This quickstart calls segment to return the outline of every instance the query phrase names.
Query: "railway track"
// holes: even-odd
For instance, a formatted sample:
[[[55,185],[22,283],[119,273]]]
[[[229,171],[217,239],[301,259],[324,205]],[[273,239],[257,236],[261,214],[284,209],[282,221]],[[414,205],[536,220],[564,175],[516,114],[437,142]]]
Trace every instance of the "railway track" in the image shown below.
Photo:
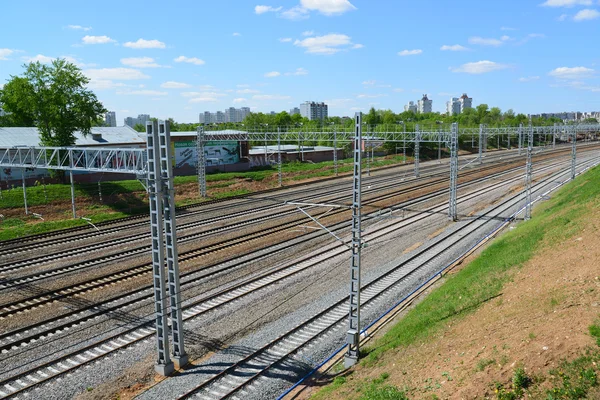
[[[205,399],[243,399],[248,397],[256,386],[260,385],[259,379],[269,372],[277,377],[277,368],[284,370],[294,365],[303,365],[301,351],[323,336],[346,328],[348,308],[347,297],[340,300],[256,350],[244,356],[217,373],[206,373],[210,376],[198,385],[180,395],[178,399],[200,398]],[[398,289],[407,278],[428,264],[432,264],[473,234],[502,217],[521,202],[520,195],[495,206],[477,218],[470,221],[451,232],[444,235],[417,251],[406,260],[396,265],[387,272],[361,287],[361,310],[366,311],[374,307],[379,298],[393,290]],[[534,191],[548,183],[549,179],[535,185]],[[567,171],[558,175],[567,176]],[[557,177],[552,176],[550,182]]]
[[[144,214],[122,218],[117,220],[102,222],[95,225],[99,228],[104,228],[97,231],[89,226],[83,226],[29,236],[0,242],[0,256],[28,251],[33,249],[37,250],[60,243],[68,243],[75,242],[119,232],[124,228],[146,227],[148,216]],[[223,206],[222,202],[233,200],[240,200],[253,203],[268,201],[268,199],[256,198],[259,196],[280,191],[280,187],[259,192],[237,196],[231,198],[214,200],[178,207],[179,218],[215,211],[222,212],[224,207],[240,207],[239,203]],[[504,158],[509,157],[516,160],[523,158],[511,150],[509,154],[504,153],[488,155],[485,162],[490,162],[497,158]],[[300,187],[291,193],[276,194],[270,198],[286,197],[310,188],[305,183],[286,187],[286,189]],[[440,165],[430,165],[421,167],[423,173],[427,174],[429,169],[433,170],[429,175],[442,175],[446,172],[434,172]],[[326,188],[317,188],[317,190],[330,190],[338,186],[347,185],[344,181],[330,185]],[[570,149],[564,148],[548,150],[543,154],[559,153]],[[321,181],[337,180],[341,178],[327,178]],[[263,210],[273,206],[271,204],[262,207]],[[215,207],[208,207],[215,204],[220,204]]]
[[[67,250],[0,264],[0,275],[49,262],[80,256],[84,250],[87,253],[103,251],[113,247],[148,239],[148,234],[140,234],[119,239],[115,239],[97,243],[82,248],[78,247]],[[135,255],[143,254],[149,250],[150,246],[144,244],[116,254],[110,254],[90,259],[70,266],[57,268],[29,275],[0,279],[0,290],[10,288],[23,283],[51,277],[78,270],[87,267],[96,266],[109,261]],[[193,234],[178,237],[179,244],[211,235],[235,230],[245,226],[263,222],[273,219],[295,214],[295,210],[291,210],[284,203],[276,206],[264,207],[273,211],[270,215],[258,217],[224,226]],[[233,215],[210,218],[206,220],[184,224],[178,227],[179,234],[188,229],[203,227],[213,223],[248,214],[247,212],[240,212]],[[370,183],[373,189],[366,189],[362,192],[366,195],[397,187],[398,180],[394,178]],[[394,195],[400,195],[416,190],[421,190],[445,183],[445,179],[441,178],[422,184],[401,188],[396,191]],[[327,202],[345,200],[347,196],[342,195],[326,196],[316,194],[295,200],[304,202],[319,198]],[[486,171],[493,170],[512,164],[511,162],[470,171],[462,174],[461,178],[480,174]],[[258,213],[265,209],[251,211],[251,214]],[[276,209],[288,208],[277,213]],[[520,169],[516,167],[512,170]]]
[[[109,338],[105,338],[102,342],[96,344],[63,356],[46,364],[20,374],[0,383],[0,391],[6,391],[5,396],[11,396],[30,389],[99,358],[151,336],[153,332],[152,326],[142,325]],[[193,318],[214,308],[232,301],[240,297],[268,286],[279,280],[285,279],[297,272],[293,269],[272,271],[271,275],[267,275],[256,277],[250,281],[233,286],[209,298],[205,298],[185,306],[184,315],[185,319]],[[446,205],[442,204],[422,212],[420,218],[431,216],[433,212],[443,211]],[[376,235],[381,236],[397,228],[397,223],[392,223],[384,230],[377,231]],[[300,263],[295,263],[298,271],[305,269]],[[318,257],[323,257],[322,252],[312,263],[322,262]],[[370,237],[366,236],[366,240],[374,240],[376,236]],[[337,246],[342,254],[345,249],[341,246]],[[460,202],[469,200],[467,198],[461,198]],[[408,220],[399,222],[403,224],[408,224]],[[310,257],[302,261],[309,262]],[[469,196],[477,196],[476,192]],[[22,343],[17,347],[23,347]]]
[[[77,283],[56,290],[37,293],[33,296],[0,305],[0,318],[7,318],[35,308],[71,297],[84,294],[94,290],[138,277],[151,272],[152,268],[151,264],[144,263],[106,274],[87,281]],[[229,250],[238,245],[274,236],[273,241],[277,243],[277,235],[295,226],[301,222],[310,221],[305,217],[301,217],[293,221],[277,224],[245,236],[221,241],[202,248],[180,253],[179,261],[181,263],[221,251]],[[7,288],[14,288],[48,278],[70,273],[102,264],[114,260],[122,260],[125,256],[142,253],[148,250],[148,247],[138,247],[113,255],[103,256],[70,265],[16,278],[6,279],[0,282],[0,287]],[[462,184],[460,188],[463,188],[518,171],[523,167],[515,167],[484,178],[478,178]],[[410,207],[420,202],[430,200],[447,193],[447,188],[429,194],[423,195],[416,199],[405,202],[402,207]],[[395,197],[405,192],[405,189],[364,201],[365,206]],[[195,239],[204,236],[204,232],[182,238],[179,243]],[[338,210],[329,214],[330,217],[347,212],[346,210]],[[552,165],[544,168],[537,168],[540,172],[547,168],[552,168]],[[440,182],[436,182],[426,186],[437,186]],[[252,251],[257,251],[256,247]]]
[[[96,243],[83,247],[77,247],[66,250],[21,260],[13,260],[0,265],[0,275],[54,261],[80,256],[84,251],[87,253],[105,251],[113,247],[147,239],[147,234],[139,234],[123,238]],[[123,252],[101,256],[68,266],[52,269],[17,277],[11,276],[0,279],[0,290],[14,287],[24,283],[32,282],[99,265],[105,262],[143,254],[148,250],[149,246],[145,245],[131,248]],[[206,237],[212,234],[225,232],[237,229],[241,227],[292,214],[296,211],[288,210],[256,218],[243,222],[238,222],[231,225],[207,230],[203,232],[185,236],[180,236],[178,242],[182,243],[196,239]],[[243,211],[223,216],[215,217],[200,221],[183,224],[178,227],[179,233],[188,229],[195,229],[232,218],[249,215],[247,211]],[[397,177],[390,179],[386,177],[370,183],[377,187],[372,190],[364,190],[365,194],[390,188],[395,187]],[[497,165],[481,168],[463,173],[461,177],[482,173],[488,170],[496,169],[503,165],[508,165],[512,162],[508,161]],[[398,193],[430,187],[445,181],[443,178],[423,184],[401,189]],[[259,213],[268,209],[273,210],[273,204],[252,210],[250,214]],[[319,193],[298,199],[297,201],[307,201],[323,196]],[[344,195],[326,199],[326,201],[332,201],[344,200]],[[6,252],[18,253],[20,251],[7,249]],[[393,182],[382,186],[376,185],[389,181]],[[26,246],[22,251],[27,253],[31,250]],[[285,205],[276,205],[275,209],[285,207]],[[440,172],[430,176],[439,176]]]

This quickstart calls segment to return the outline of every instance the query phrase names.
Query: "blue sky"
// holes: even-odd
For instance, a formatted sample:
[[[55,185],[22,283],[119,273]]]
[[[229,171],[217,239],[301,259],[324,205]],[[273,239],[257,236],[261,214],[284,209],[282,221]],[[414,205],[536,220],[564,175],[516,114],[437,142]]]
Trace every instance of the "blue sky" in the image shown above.
[[[22,63],[32,59],[47,62],[55,57],[66,57],[79,65],[92,80],[90,85],[107,108],[116,111],[118,120],[144,112],[160,118],[172,117],[181,122],[197,122],[199,112],[246,106],[261,112],[288,110],[306,100],[325,101],[330,105],[330,115],[348,115],[374,107],[403,111],[403,105],[427,92],[433,100],[434,111],[444,111],[447,98],[467,92],[476,105],[482,103],[526,113],[600,110],[600,55],[597,44],[600,33],[600,0],[465,0],[461,1],[431,0],[218,0],[177,0],[169,2],[131,0],[98,2],[58,0],[54,2],[32,0],[3,2],[0,29],[0,83],[23,72]]]

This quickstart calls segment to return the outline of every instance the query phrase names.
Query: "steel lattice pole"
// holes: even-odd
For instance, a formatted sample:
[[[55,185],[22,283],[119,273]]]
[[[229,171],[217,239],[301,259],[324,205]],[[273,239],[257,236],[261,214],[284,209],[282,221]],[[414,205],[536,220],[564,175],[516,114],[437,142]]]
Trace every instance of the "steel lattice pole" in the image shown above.
[[[174,370],[174,363],[170,360],[169,347],[168,328],[165,280],[164,261],[163,225],[162,190],[162,183],[160,171],[160,165],[158,121],[147,122],[146,129],[147,134],[148,174],[148,182],[152,251],[152,259],[155,312],[155,323],[157,343],[157,359],[155,367],[156,372],[164,376],[170,375]]]
[[[420,173],[419,169],[420,165],[419,155],[420,149],[420,129],[418,123],[415,128],[415,138],[414,159],[414,169],[415,177],[418,178],[420,177]]]
[[[575,127],[572,131],[572,152],[571,173],[571,179],[574,180],[576,176],[576,163],[577,143],[577,131]]]
[[[522,155],[523,137],[522,133],[523,129],[523,124],[520,124],[518,131],[518,155]]]
[[[478,154],[479,164],[482,164],[482,160],[483,144],[483,124],[480,124],[478,145],[479,149]]]
[[[24,202],[25,214],[28,215],[28,204],[27,199],[26,180],[25,178],[26,170],[24,167],[21,172],[22,172],[22,184],[23,190]]]
[[[532,176],[532,164],[533,142],[533,128],[530,124],[529,130],[528,141],[527,155],[526,172],[526,200],[525,220],[531,219],[532,200],[531,198]]]
[[[453,122],[452,126],[450,142],[450,188],[449,211],[448,215],[451,220],[456,221],[458,220],[457,211],[457,192],[458,170],[458,124]]]
[[[406,125],[407,124],[403,123],[403,163],[406,164]]]
[[[349,313],[348,328],[346,340],[348,346],[345,358],[345,363],[346,368],[353,366],[358,361],[359,355],[360,323],[360,314],[361,254],[362,243],[361,236],[361,167],[362,145],[362,113],[355,113],[354,157],[353,184],[352,225],[352,241],[351,246],[352,252],[350,274]]]
[[[337,153],[337,130],[338,129],[334,128],[334,138],[333,145],[334,149],[333,154],[334,168],[335,176],[338,176],[338,172]]]
[[[278,127],[277,143],[278,163],[278,181],[279,187],[282,187],[282,165],[281,146],[281,142],[280,135],[281,137],[280,128]]]
[[[196,144],[197,162],[197,173],[199,189],[199,193],[202,198],[204,198],[207,196],[206,183],[206,158],[204,149],[205,143],[205,134],[203,125],[197,128],[197,140]]]
[[[173,170],[172,165],[174,157],[171,147],[170,130],[170,125],[169,121],[159,123],[159,140],[161,168],[161,177],[163,185],[162,197],[163,195],[165,243],[170,311],[171,323],[171,336],[173,343],[173,360],[176,368],[180,368],[188,364],[188,357],[185,351],[184,344],[184,331],[182,319],[182,309],[180,291],[180,282],[178,262],[178,255],[175,210],[175,203],[174,199],[175,191],[173,179]]]

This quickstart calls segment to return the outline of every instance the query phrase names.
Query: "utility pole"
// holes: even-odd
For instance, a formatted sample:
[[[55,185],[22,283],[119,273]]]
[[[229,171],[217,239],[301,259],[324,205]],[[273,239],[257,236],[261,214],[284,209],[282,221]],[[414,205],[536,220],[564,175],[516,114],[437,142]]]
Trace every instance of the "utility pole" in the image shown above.
[[[452,127],[450,142],[450,188],[449,211],[449,218],[454,221],[458,221],[457,210],[457,191],[458,169],[458,124],[453,122]]]
[[[530,124],[529,128],[526,169],[526,205],[525,220],[531,219],[531,214],[532,202],[531,198],[532,178],[532,163],[533,141],[533,128]]]
[[[280,138],[281,134],[279,126],[278,128],[277,143],[278,163],[278,181],[279,187],[282,187],[282,165],[281,146],[281,142]]]
[[[333,153],[334,169],[335,175],[337,178],[338,174],[337,155],[337,128],[334,128],[334,138],[333,145],[334,149]]]
[[[196,144],[197,162],[197,173],[199,189],[199,193],[202,198],[204,198],[207,196],[206,185],[206,157],[204,149],[205,143],[205,134],[203,125],[197,128],[197,140]]]
[[[147,138],[148,170],[148,185],[150,212],[153,275],[155,323],[157,343],[157,358],[154,371],[164,376],[172,374],[174,370],[174,365],[170,358],[168,327],[168,312],[166,298],[164,262],[165,257],[163,235],[163,219],[162,196],[163,189],[160,168],[161,161],[159,145],[158,121],[147,122],[146,128]]]
[[[170,135],[170,121],[160,121],[158,126],[161,169],[161,178],[163,182],[162,203],[164,210],[163,214],[164,218],[165,243],[168,285],[169,289],[168,291],[170,307],[171,327],[171,335],[173,343],[173,360],[175,368],[180,368],[188,364],[188,357],[184,348],[184,335],[182,317],[182,307],[181,303],[176,226],[174,196],[175,192],[172,168],[172,161],[174,156],[172,153]]]
[[[415,128],[415,138],[414,159],[414,169],[415,177],[418,178],[420,177],[419,165],[420,161],[419,159],[420,145],[420,129],[418,123]]]
[[[574,180],[576,176],[576,163],[577,143],[577,132],[576,128],[572,128],[572,152],[571,173],[571,180]]]
[[[357,363],[359,356],[360,324],[360,304],[361,266],[361,250],[362,246],[361,233],[361,175],[362,129],[362,115],[359,111],[355,116],[354,155],[353,184],[352,225],[352,231],[350,281],[349,308],[349,318],[348,329],[346,337],[346,342],[348,346],[344,364],[347,369]]]
[[[521,123],[518,130],[518,155],[522,155],[523,139],[522,133],[523,129],[523,124]]]

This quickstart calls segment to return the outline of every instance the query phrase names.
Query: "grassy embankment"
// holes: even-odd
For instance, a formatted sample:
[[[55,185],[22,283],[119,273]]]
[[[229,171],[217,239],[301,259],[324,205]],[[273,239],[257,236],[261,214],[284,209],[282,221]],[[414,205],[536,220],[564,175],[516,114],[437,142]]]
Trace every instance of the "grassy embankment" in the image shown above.
[[[84,220],[72,219],[70,203],[71,196],[69,184],[51,184],[44,186],[40,184],[26,188],[30,212],[41,213],[46,220],[41,220],[33,216],[18,215],[24,212],[23,193],[21,186],[17,185],[12,189],[2,191],[0,202],[0,213],[6,217],[0,221],[0,240],[4,240],[87,224]],[[136,180],[102,182],[103,202],[99,199],[97,183],[75,185],[78,214],[90,218],[95,223],[148,212],[146,192],[140,182]],[[265,188],[278,187],[278,175],[277,166],[243,172],[224,172],[207,174],[207,183],[209,199],[226,198],[250,193]],[[315,178],[334,176],[333,162],[311,163],[294,163],[285,163],[282,167],[284,185]],[[178,206],[201,202],[196,190],[197,180],[196,176],[180,176],[175,178],[176,192],[176,202]],[[402,156],[378,157],[372,167],[376,168],[401,163]],[[338,170],[340,174],[352,171],[352,159],[338,160]]]
[[[596,167],[553,194],[551,199],[537,206],[530,221],[522,223],[496,240],[475,259],[458,272],[449,276],[445,282],[411,310],[385,334],[362,351],[362,361],[358,367],[356,377],[347,374],[339,375],[312,397],[318,400],[331,398],[366,399],[405,399],[413,397],[410,388],[401,388],[388,384],[390,375],[406,373],[382,361],[388,352],[402,353],[403,349],[412,348],[444,336],[444,329],[459,322],[476,311],[488,301],[499,295],[505,286],[526,262],[548,250],[580,234],[589,212],[600,207],[600,167]],[[598,381],[597,375],[600,364],[600,348],[594,346],[587,349],[578,358],[562,361],[558,369],[551,370],[544,376],[529,377],[520,365],[515,367],[511,381],[497,383],[494,391],[497,399],[517,399],[530,392],[542,393],[544,399],[564,399],[587,398],[590,390],[597,391]],[[597,321],[589,329],[589,334],[600,344],[600,328]],[[362,377],[372,368],[386,371],[376,379]],[[338,364],[334,369],[337,374],[342,370]]]

